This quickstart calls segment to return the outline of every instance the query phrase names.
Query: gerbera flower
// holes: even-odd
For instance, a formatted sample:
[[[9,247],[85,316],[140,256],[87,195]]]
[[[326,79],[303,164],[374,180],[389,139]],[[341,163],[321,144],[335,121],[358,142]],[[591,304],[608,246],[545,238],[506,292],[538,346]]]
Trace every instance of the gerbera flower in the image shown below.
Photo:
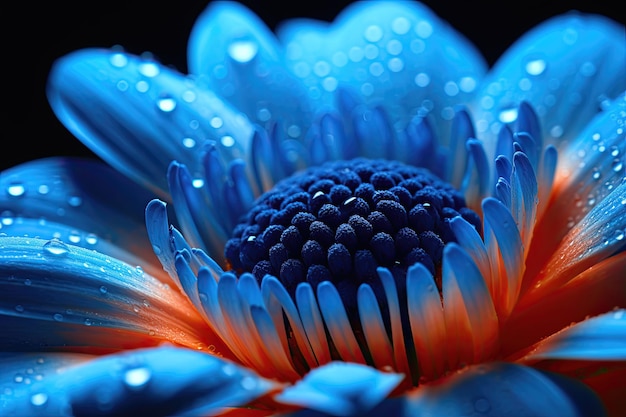
[[[302,20],[287,22],[275,36],[243,5],[213,2],[198,19],[189,42],[189,75],[181,74],[148,56],[135,56],[120,49],[86,49],[59,59],[49,78],[49,103],[65,126],[119,172],[92,160],[46,159],[20,165],[1,174],[0,311],[3,326],[1,406],[7,415],[268,415],[291,413],[298,415],[619,415],[626,377],[626,184],[624,172],[626,97],[624,27],[604,17],[576,14],[555,17],[524,35],[490,70],[470,43],[419,3],[369,2],[352,4],[330,25]]]

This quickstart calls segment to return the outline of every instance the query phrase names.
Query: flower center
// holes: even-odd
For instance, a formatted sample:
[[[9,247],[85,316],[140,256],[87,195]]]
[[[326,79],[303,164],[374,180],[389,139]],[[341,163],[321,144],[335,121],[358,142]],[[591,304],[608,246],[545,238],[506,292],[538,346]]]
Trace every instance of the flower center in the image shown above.
[[[373,288],[382,307],[386,304],[377,273],[377,267],[385,267],[392,272],[399,291],[403,290],[407,269],[418,261],[427,267],[440,285],[442,252],[445,244],[455,239],[448,220],[460,215],[480,230],[481,224],[478,215],[467,207],[461,193],[426,169],[405,165],[396,161],[357,159],[349,161],[336,161],[312,168],[279,182],[274,188],[261,196],[241,222],[234,229],[233,236],[225,245],[225,256],[235,273],[252,272],[259,282],[268,274],[278,278],[293,298],[298,284],[307,281],[314,289],[323,281],[331,281],[338,290],[351,322],[358,320],[356,293],[360,283],[368,283]]]

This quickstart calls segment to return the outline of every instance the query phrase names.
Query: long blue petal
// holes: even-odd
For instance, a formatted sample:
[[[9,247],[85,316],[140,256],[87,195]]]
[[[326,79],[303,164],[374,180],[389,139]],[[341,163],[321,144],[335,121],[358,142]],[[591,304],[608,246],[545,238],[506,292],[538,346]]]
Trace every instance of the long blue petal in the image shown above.
[[[149,263],[157,269],[161,269],[151,250],[144,227],[143,212],[146,203],[155,196],[102,163],[94,160],[74,158],[49,158],[25,163],[3,171],[0,175],[0,212],[2,217],[0,232],[10,236],[35,236],[45,239],[58,238],[66,243],[91,249],[116,256],[120,255],[131,263],[138,263],[130,256],[141,257],[143,266]],[[124,256],[124,250],[129,252]]]
[[[8,416],[57,416],[70,414],[76,416],[119,416],[123,415],[182,416],[212,415],[231,407],[242,406],[274,389],[274,383],[263,379],[248,370],[212,355],[181,348],[169,347],[141,349],[103,357],[67,369],[33,384],[25,391],[13,396],[3,395],[3,406],[9,410]],[[4,356],[4,361],[11,358]]]
[[[233,2],[212,2],[196,20],[189,39],[188,50],[188,63],[190,72],[196,76],[200,83],[207,86],[245,113],[252,122],[267,129],[277,122],[283,124],[284,133],[293,138],[301,138],[308,128],[311,118],[311,112],[305,85],[286,69],[284,62],[284,52],[275,37],[260,19],[243,5]]]
[[[542,129],[542,136],[547,144],[555,144],[575,138],[598,111],[603,100],[614,98],[626,88],[626,78],[623,71],[626,66],[626,45],[623,25],[606,17],[572,12],[547,20],[528,32],[512,45],[498,61],[485,79],[473,109],[477,125],[482,127],[478,133],[479,138],[491,142],[502,125],[517,124],[519,115],[518,105],[525,101],[537,111]]]
[[[229,159],[240,156],[248,147],[253,129],[247,119],[211,91],[198,87],[192,79],[156,62],[148,57],[138,57],[120,51],[99,49],[86,49],[71,53],[56,61],[50,73],[47,92],[50,105],[61,122],[87,146],[117,170],[150,189],[164,199],[168,196],[165,174],[172,159],[186,164],[194,177],[202,176],[202,168],[198,150],[206,140],[219,143],[223,155]]]
[[[285,48],[288,68],[308,86],[308,95],[317,107],[335,106],[334,95],[342,88],[349,88],[368,104],[381,104],[390,116],[392,125],[403,128],[416,113],[432,114],[436,132],[444,138],[448,137],[454,106],[471,99],[486,69],[485,62],[474,47],[461,35],[441,20],[425,6],[417,2],[356,2],[347,7],[330,25],[324,22],[302,19],[289,20],[278,27],[277,33]]]

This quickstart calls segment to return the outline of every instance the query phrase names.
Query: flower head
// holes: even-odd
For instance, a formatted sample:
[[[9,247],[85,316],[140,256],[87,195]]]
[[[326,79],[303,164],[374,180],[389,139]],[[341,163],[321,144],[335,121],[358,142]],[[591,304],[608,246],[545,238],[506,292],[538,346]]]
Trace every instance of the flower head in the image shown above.
[[[60,58],[50,74],[48,96],[53,109],[65,126],[120,173],[96,162],[61,159],[35,161],[3,172],[0,314],[5,324],[3,364],[15,378],[5,385],[1,406],[14,413],[118,415],[139,412],[161,415],[266,415],[284,413],[303,415],[418,415],[476,413],[499,415],[536,415],[550,409],[564,415],[619,414],[626,361],[626,210],[625,141],[626,99],[624,27],[604,17],[575,14],[554,17],[523,36],[490,70],[472,45],[420,3],[388,2],[353,3],[330,25],[302,19],[285,23],[275,35],[251,12],[237,3],[214,2],[199,17],[189,38],[189,75],[181,74],[148,56],[135,56],[120,49],[85,49]],[[35,368],[59,373],[20,385]]]

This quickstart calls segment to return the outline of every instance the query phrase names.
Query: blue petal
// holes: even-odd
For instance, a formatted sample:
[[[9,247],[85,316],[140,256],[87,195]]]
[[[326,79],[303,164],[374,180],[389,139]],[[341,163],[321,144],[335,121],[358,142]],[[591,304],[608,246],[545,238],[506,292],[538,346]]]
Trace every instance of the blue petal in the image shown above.
[[[488,365],[479,365],[462,372],[446,384],[425,388],[417,391],[416,396],[405,399],[406,404],[402,413],[396,415],[409,416],[454,416],[469,415],[508,416],[544,416],[549,415],[575,417],[595,416],[600,417],[604,416],[605,412],[601,403],[589,389],[581,383],[558,375],[539,371],[527,367],[505,363],[493,363]]]
[[[404,379],[401,374],[385,373],[364,365],[342,362],[331,362],[310,372],[300,381],[293,386],[287,388],[275,397],[280,402],[299,406],[335,416],[345,416],[364,415],[390,394],[393,389]]]
[[[150,249],[144,226],[143,213],[146,202],[153,198],[152,194],[105,165],[94,160],[51,158],[25,163],[2,172],[0,176],[0,212],[2,216],[0,232],[10,236],[30,236],[45,239],[58,238],[66,243],[91,249],[119,258],[131,264],[147,267],[153,265],[151,272],[159,272],[161,268]]]
[[[243,406],[275,388],[274,384],[261,378],[247,370],[211,355],[186,349],[170,347],[143,349],[98,358],[78,366],[74,366],[31,385],[29,389],[14,396],[3,398],[5,408],[12,411],[9,415],[54,416],[71,414],[77,416],[118,416],[122,415],[183,416],[212,415],[231,407]]]
[[[173,159],[185,164],[196,178],[203,172],[198,150],[207,139],[218,143],[227,159],[240,156],[247,149],[252,129],[247,119],[210,91],[198,87],[193,80],[146,57],[139,57],[113,50],[85,49],[66,55],[54,64],[48,80],[48,98],[51,106],[60,121],[85,144],[114,168],[155,192],[162,198],[168,197],[165,175],[169,164]]]
[[[538,345],[526,358],[530,360],[555,359],[594,360],[626,361],[626,310],[620,309],[602,315],[585,320],[541,341]]]
[[[197,76],[200,83],[207,86],[245,113],[251,121],[268,129],[277,122],[281,122],[285,134],[292,138],[300,138],[308,128],[311,118],[310,106],[304,85],[284,67],[283,52],[275,37],[259,18],[244,6],[234,2],[214,2],[197,18],[191,33],[188,46],[188,64],[191,73]]]
[[[624,27],[605,17],[571,12],[544,22],[527,33],[509,48],[489,73],[480,92],[480,102],[474,103],[475,119],[479,128],[479,138],[493,140],[503,124],[515,123],[519,120],[518,105],[525,100],[536,110],[542,129],[542,135],[549,143],[574,139],[598,111],[602,100],[615,97],[626,88],[626,78],[623,71],[626,66],[626,43],[624,39]]]
[[[338,89],[349,88],[369,105],[381,105],[390,116],[392,125],[401,130],[416,113],[432,113],[436,132],[447,139],[455,105],[466,102],[471,98],[487,67],[481,56],[469,42],[422,4],[415,2],[385,2],[356,2],[350,5],[329,25],[322,22],[302,19],[287,21],[276,32],[285,46],[287,67],[309,87],[308,95],[318,108],[335,106],[334,97]]]
[[[75,349],[81,351],[92,349],[116,349],[158,343],[165,340],[188,345],[205,340],[208,328],[181,294],[147,274],[143,270],[91,250],[65,244],[55,239],[49,241],[34,238],[0,237],[0,316],[4,327],[0,350],[12,350],[38,347]]]

